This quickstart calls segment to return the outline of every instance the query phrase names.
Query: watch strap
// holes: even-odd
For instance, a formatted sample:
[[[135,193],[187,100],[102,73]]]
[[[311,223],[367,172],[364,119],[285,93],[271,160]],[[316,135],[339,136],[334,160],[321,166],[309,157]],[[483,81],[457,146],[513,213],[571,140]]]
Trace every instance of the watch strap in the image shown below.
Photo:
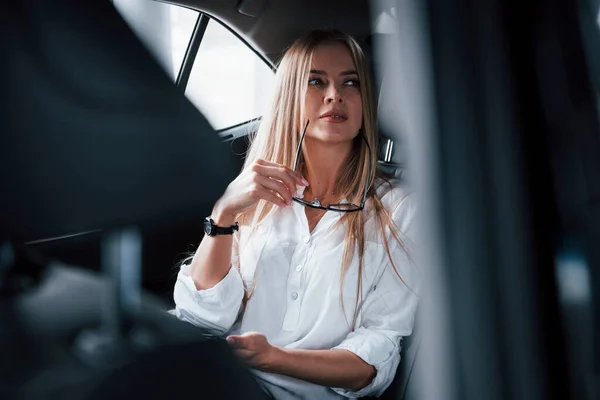
[[[220,227],[213,223],[213,227],[214,229],[215,235],[230,235],[239,230],[239,227],[237,222],[235,222],[234,225],[227,227]]]
[[[210,225],[210,230],[206,231],[210,236],[227,235],[232,235],[234,232],[239,230],[238,222],[236,222],[232,225],[227,227],[218,226],[212,218],[208,217],[207,216],[206,220]]]

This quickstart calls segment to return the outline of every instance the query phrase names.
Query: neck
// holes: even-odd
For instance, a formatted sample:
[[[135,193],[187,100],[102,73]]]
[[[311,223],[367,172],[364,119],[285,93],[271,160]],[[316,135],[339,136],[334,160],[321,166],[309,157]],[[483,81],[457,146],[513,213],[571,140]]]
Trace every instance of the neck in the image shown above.
[[[310,184],[307,189],[312,197],[323,198],[331,197],[334,190],[339,172],[352,148],[352,142],[345,142],[333,144],[320,142],[311,138],[305,138],[305,146],[304,157],[306,168],[306,178]]]

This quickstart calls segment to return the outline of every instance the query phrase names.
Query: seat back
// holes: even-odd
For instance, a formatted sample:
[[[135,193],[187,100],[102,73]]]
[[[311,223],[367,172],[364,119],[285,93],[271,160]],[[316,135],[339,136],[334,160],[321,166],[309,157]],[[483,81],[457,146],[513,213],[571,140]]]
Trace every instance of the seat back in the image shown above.
[[[386,86],[386,75],[392,71],[377,70],[378,66],[374,61],[376,51],[381,51],[390,35],[385,33],[374,33],[367,39],[363,45],[367,58],[370,62],[375,84],[375,94],[378,101],[378,110],[380,122],[379,127],[379,135],[380,145],[378,157],[378,167],[385,172],[396,177],[401,177],[405,167],[405,157],[404,144],[402,138],[402,132],[390,132],[387,124],[382,124],[381,119],[392,114],[397,114],[401,111],[398,107],[390,98],[391,93]],[[416,384],[411,380],[412,372],[417,361],[421,340],[416,324],[410,336],[403,338],[401,350],[401,360],[394,379],[379,399],[394,399],[411,400],[420,398]]]

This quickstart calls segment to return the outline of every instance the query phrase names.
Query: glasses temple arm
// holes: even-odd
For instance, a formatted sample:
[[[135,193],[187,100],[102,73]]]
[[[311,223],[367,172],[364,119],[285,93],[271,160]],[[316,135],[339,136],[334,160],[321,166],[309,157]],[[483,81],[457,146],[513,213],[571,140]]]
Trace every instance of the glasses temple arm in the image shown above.
[[[307,120],[307,121],[300,139],[296,153],[293,169],[295,172],[296,170],[298,165],[300,153],[301,151],[301,145],[305,136],[306,132],[307,132],[307,128],[309,124],[309,120]]]

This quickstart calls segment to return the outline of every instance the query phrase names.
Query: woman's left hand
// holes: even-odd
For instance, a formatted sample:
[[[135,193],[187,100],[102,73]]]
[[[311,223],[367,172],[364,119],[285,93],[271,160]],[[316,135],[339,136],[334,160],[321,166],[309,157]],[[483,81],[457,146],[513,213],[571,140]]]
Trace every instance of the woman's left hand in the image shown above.
[[[269,343],[264,335],[256,332],[248,332],[241,335],[231,335],[227,337],[227,341],[231,346],[239,357],[252,367],[261,370],[265,370],[272,364],[277,348]]]

